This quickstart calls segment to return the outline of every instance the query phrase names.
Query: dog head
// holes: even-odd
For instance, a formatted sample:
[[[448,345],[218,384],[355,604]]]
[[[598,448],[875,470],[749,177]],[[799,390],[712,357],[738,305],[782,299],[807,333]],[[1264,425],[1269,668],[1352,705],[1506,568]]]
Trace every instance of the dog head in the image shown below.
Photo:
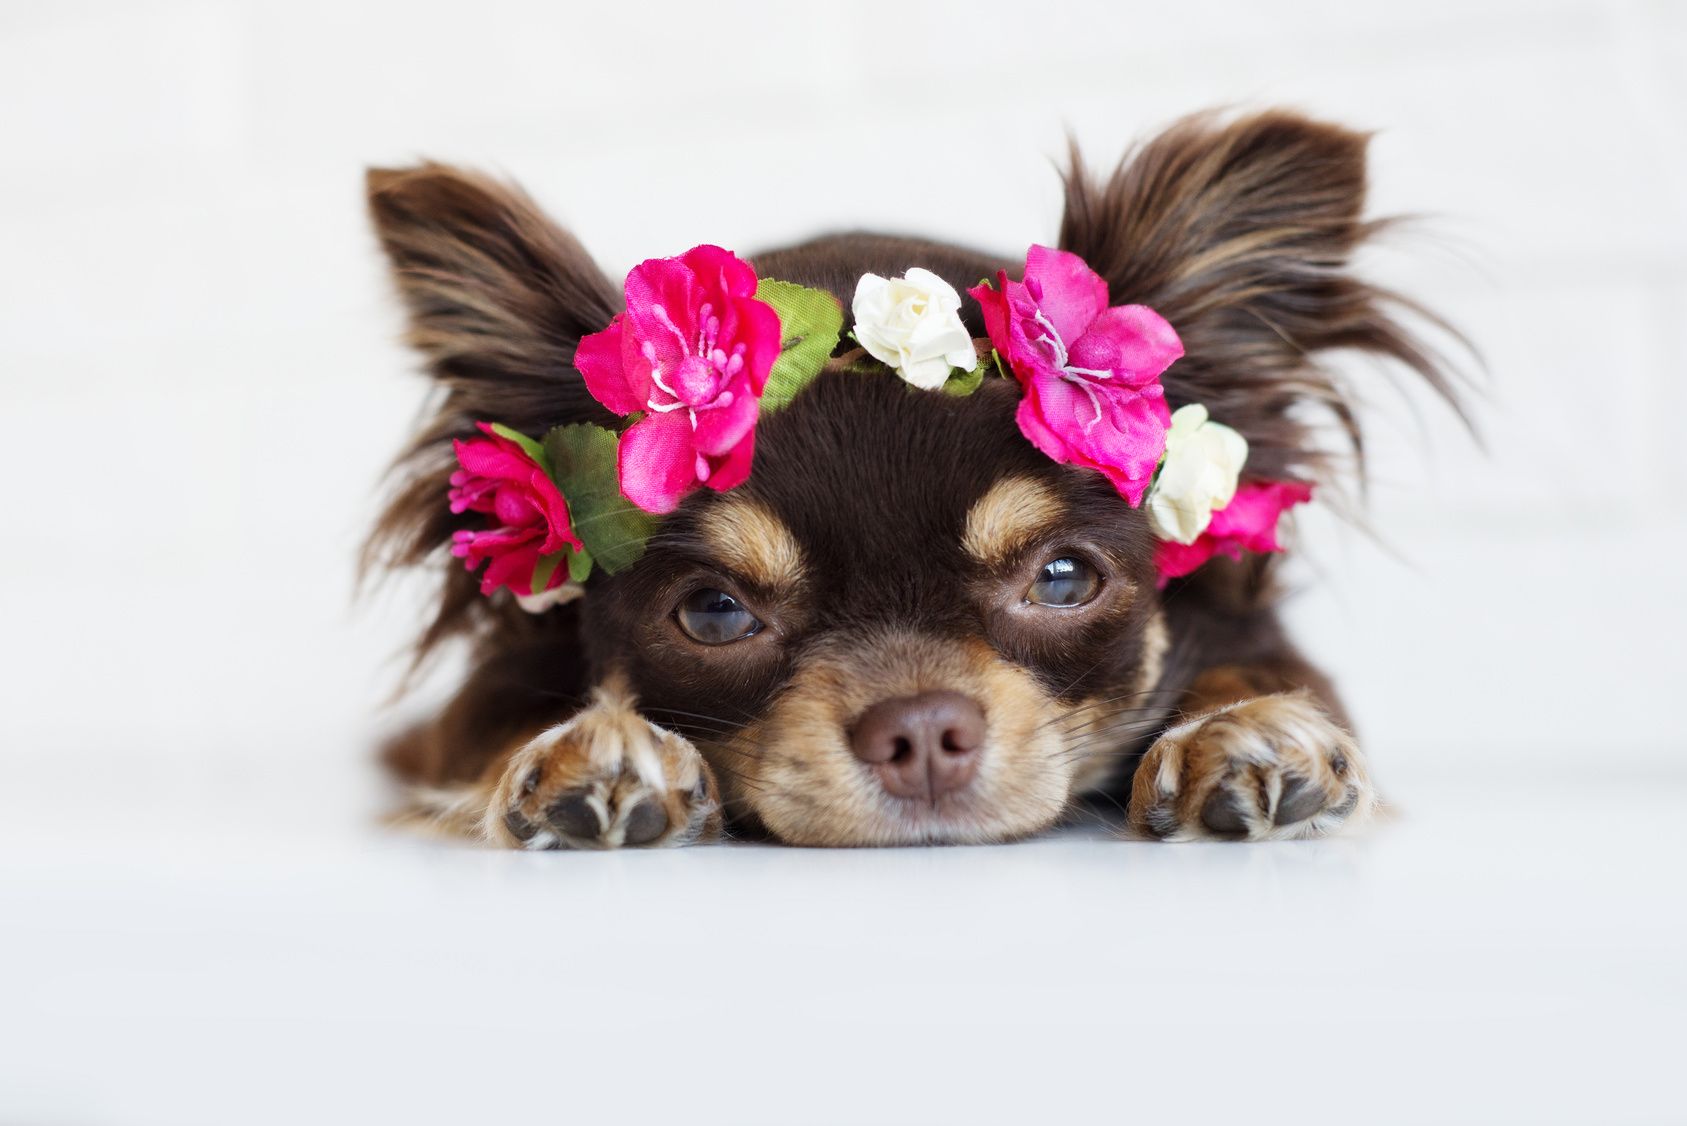
[[[468,629],[488,656],[541,635],[554,649],[585,653],[593,675],[623,673],[649,716],[690,736],[710,760],[732,805],[785,841],[839,845],[998,840],[1043,828],[1107,770],[1113,754],[1162,723],[1204,639],[1170,629],[1164,607],[1188,582],[1159,591],[1148,521],[1097,472],[1049,461],[1020,434],[1013,383],[991,379],[966,398],[912,391],[891,373],[827,372],[759,426],[750,480],[729,492],[696,491],[665,519],[634,567],[591,580],[579,608],[540,623],[482,598],[461,568],[449,570],[440,610],[422,647]],[[1114,301],[1151,304],[1176,327],[1187,353],[1163,378],[1171,405],[1201,401],[1248,438],[1254,470],[1276,478],[1329,474],[1306,406],[1323,406],[1357,443],[1357,425],[1334,379],[1314,362],[1323,349],[1364,348],[1404,361],[1444,388],[1438,368],[1386,312],[1387,297],[1347,273],[1348,255],[1375,228],[1363,222],[1364,138],[1337,128],[1271,112],[1231,123],[1197,117],[1174,127],[1097,183],[1074,160],[1060,240],[1106,279]],[[404,475],[374,546],[392,563],[431,563],[458,524],[443,505],[451,441],[487,417],[531,433],[570,421],[609,421],[572,368],[575,344],[611,321],[620,295],[577,245],[513,190],[453,169],[432,165],[370,175],[372,214],[412,313],[412,337],[443,389],[436,414],[403,461]],[[843,235],[755,258],[758,273],[831,291],[846,302],[858,276],[926,267],[960,289],[1010,266],[988,256],[912,240]],[[1262,597],[1267,561],[1215,566],[1196,580],[1244,610]],[[482,687],[487,709],[512,706],[506,683]],[[584,682],[554,684],[547,696],[579,692]],[[519,674],[543,698],[541,671]],[[558,659],[558,681],[568,681],[575,663]]]
[[[995,839],[1043,827],[1066,803],[1087,748],[1117,744],[1157,681],[1165,635],[1157,620],[1152,541],[1144,521],[1099,475],[1056,465],[1024,442],[1012,418],[1018,395],[1002,380],[965,399],[910,391],[895,377],[829,373],[761,427],[752,480],[730,492],[697,496],[665,525],[638,566],[606,582],[585,601],[585,636],[604,664],[624,662],[648,714],[689,734],[705,749],[730,791],[782,840],[836,844]]]

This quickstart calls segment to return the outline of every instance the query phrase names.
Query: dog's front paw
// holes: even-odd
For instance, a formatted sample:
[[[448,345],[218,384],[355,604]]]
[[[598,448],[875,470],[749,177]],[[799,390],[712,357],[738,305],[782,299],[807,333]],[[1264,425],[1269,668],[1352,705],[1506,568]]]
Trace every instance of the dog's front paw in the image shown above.
[[[1376,803],[1364,762],[1352,737],[1329,718],[1303,693],[1259,697],[1241,702],[1167,730],[1147,752],[1135,775],[1129,809],[1130,826],[1139,834],[1162,839],[1292,839],[1321,836],[1370,813]]]
[[[601,692],[594,704],[565,723],[540,734],[512,755],[493,793],[481,827],[487,839],[506,847],[533,850],[676,846],[720,830],[720,803],[717,783],[696,748],[685,739],[645,720],[628,702]]]

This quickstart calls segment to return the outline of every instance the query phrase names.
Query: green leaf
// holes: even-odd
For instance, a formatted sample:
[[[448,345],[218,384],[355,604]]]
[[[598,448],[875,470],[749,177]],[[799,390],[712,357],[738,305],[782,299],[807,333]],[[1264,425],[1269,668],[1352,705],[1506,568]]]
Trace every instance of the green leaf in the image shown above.
[[[536,594],[546,590],[550,580],[565,552],[556,552],[540,557],[532,574],[530,590]]]
[[[561,551],[541,556],[533,572],[530,589],[536,594],[547,589],[558,567],[566,563],[569,582],[583,583],[590,574],[592,563],[591,555],[584,550],[578,551],[569,548]]]
[[[770,371],[760,404],[763,411],[778,410],[786,405],[819,374],[838,343],[843,326],[843,312],[838,300],[828,292],[770,279],[761,279],[755,297],[772,306],[781,320],[782,351]]]
[[[490,425],[493,432],[515,443],[550,475],[552,471],[545,450],[541,443],[502,424],[494,423]]]
[[[646,542],[656,528],[657,517],[634,506],[620,492],[617,470],[618,437],[613,431],[591,424],[573,424],[553,428],[544,439],[544,451],[551,462],[553,479],[566,499],[573,519],[573,530],[592,559],[579,565],[588,568],[592,560],[610,576],[631,566],[643,555]],[[570,559],[571,575],[576,562]]]
[[[570,581],[576,583],[584,583],[591,573],[593,562],[592,556],[584,550],[575,552],[570,552],[568,557],[569,575]]]
[[[945,394],[960,397],[969,396],[981,386],[985,372],[985,364],[981,359],[970,372],[955,370],[939,389]]]

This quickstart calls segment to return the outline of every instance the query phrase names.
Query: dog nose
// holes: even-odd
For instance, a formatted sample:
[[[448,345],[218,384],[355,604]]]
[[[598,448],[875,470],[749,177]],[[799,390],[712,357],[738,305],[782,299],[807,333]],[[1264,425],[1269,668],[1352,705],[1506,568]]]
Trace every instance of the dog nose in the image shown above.
[[[895,796],[929,801],[966,786],[975,774],[985,738],[985,718],[975,700],[955,692],[932,692],[878,702],[864,713],[851,732],[852,753],[872,767],[886,790]]]

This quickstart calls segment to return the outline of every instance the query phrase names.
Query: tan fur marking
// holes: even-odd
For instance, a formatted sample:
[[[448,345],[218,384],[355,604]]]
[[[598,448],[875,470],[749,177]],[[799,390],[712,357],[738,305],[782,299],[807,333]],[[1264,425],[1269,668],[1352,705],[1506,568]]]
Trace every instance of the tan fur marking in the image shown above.
[[[704,512],[699,521],[701,534],[720,561],[748,581],[772,589],[788,588],[801,582],[806,572],[802,552],[794,537],[782,522],[761,503],[739,496],[727,496]]]
[[[1029,539],[1060,516],[1063,509],[1056,494],[1047,486],[1031,478],[1017,477],[1000,481],[973,505],[967,516],[961,545],[975,558],[988,565],[1001,564]]]
[[[1139,697],[1147,695],[1157,686],[1163,673],[1165,658],[1170,646],[1170,636],[1164,613],[1157,608],[1144,630],[1139,672],[1135,689]]]

